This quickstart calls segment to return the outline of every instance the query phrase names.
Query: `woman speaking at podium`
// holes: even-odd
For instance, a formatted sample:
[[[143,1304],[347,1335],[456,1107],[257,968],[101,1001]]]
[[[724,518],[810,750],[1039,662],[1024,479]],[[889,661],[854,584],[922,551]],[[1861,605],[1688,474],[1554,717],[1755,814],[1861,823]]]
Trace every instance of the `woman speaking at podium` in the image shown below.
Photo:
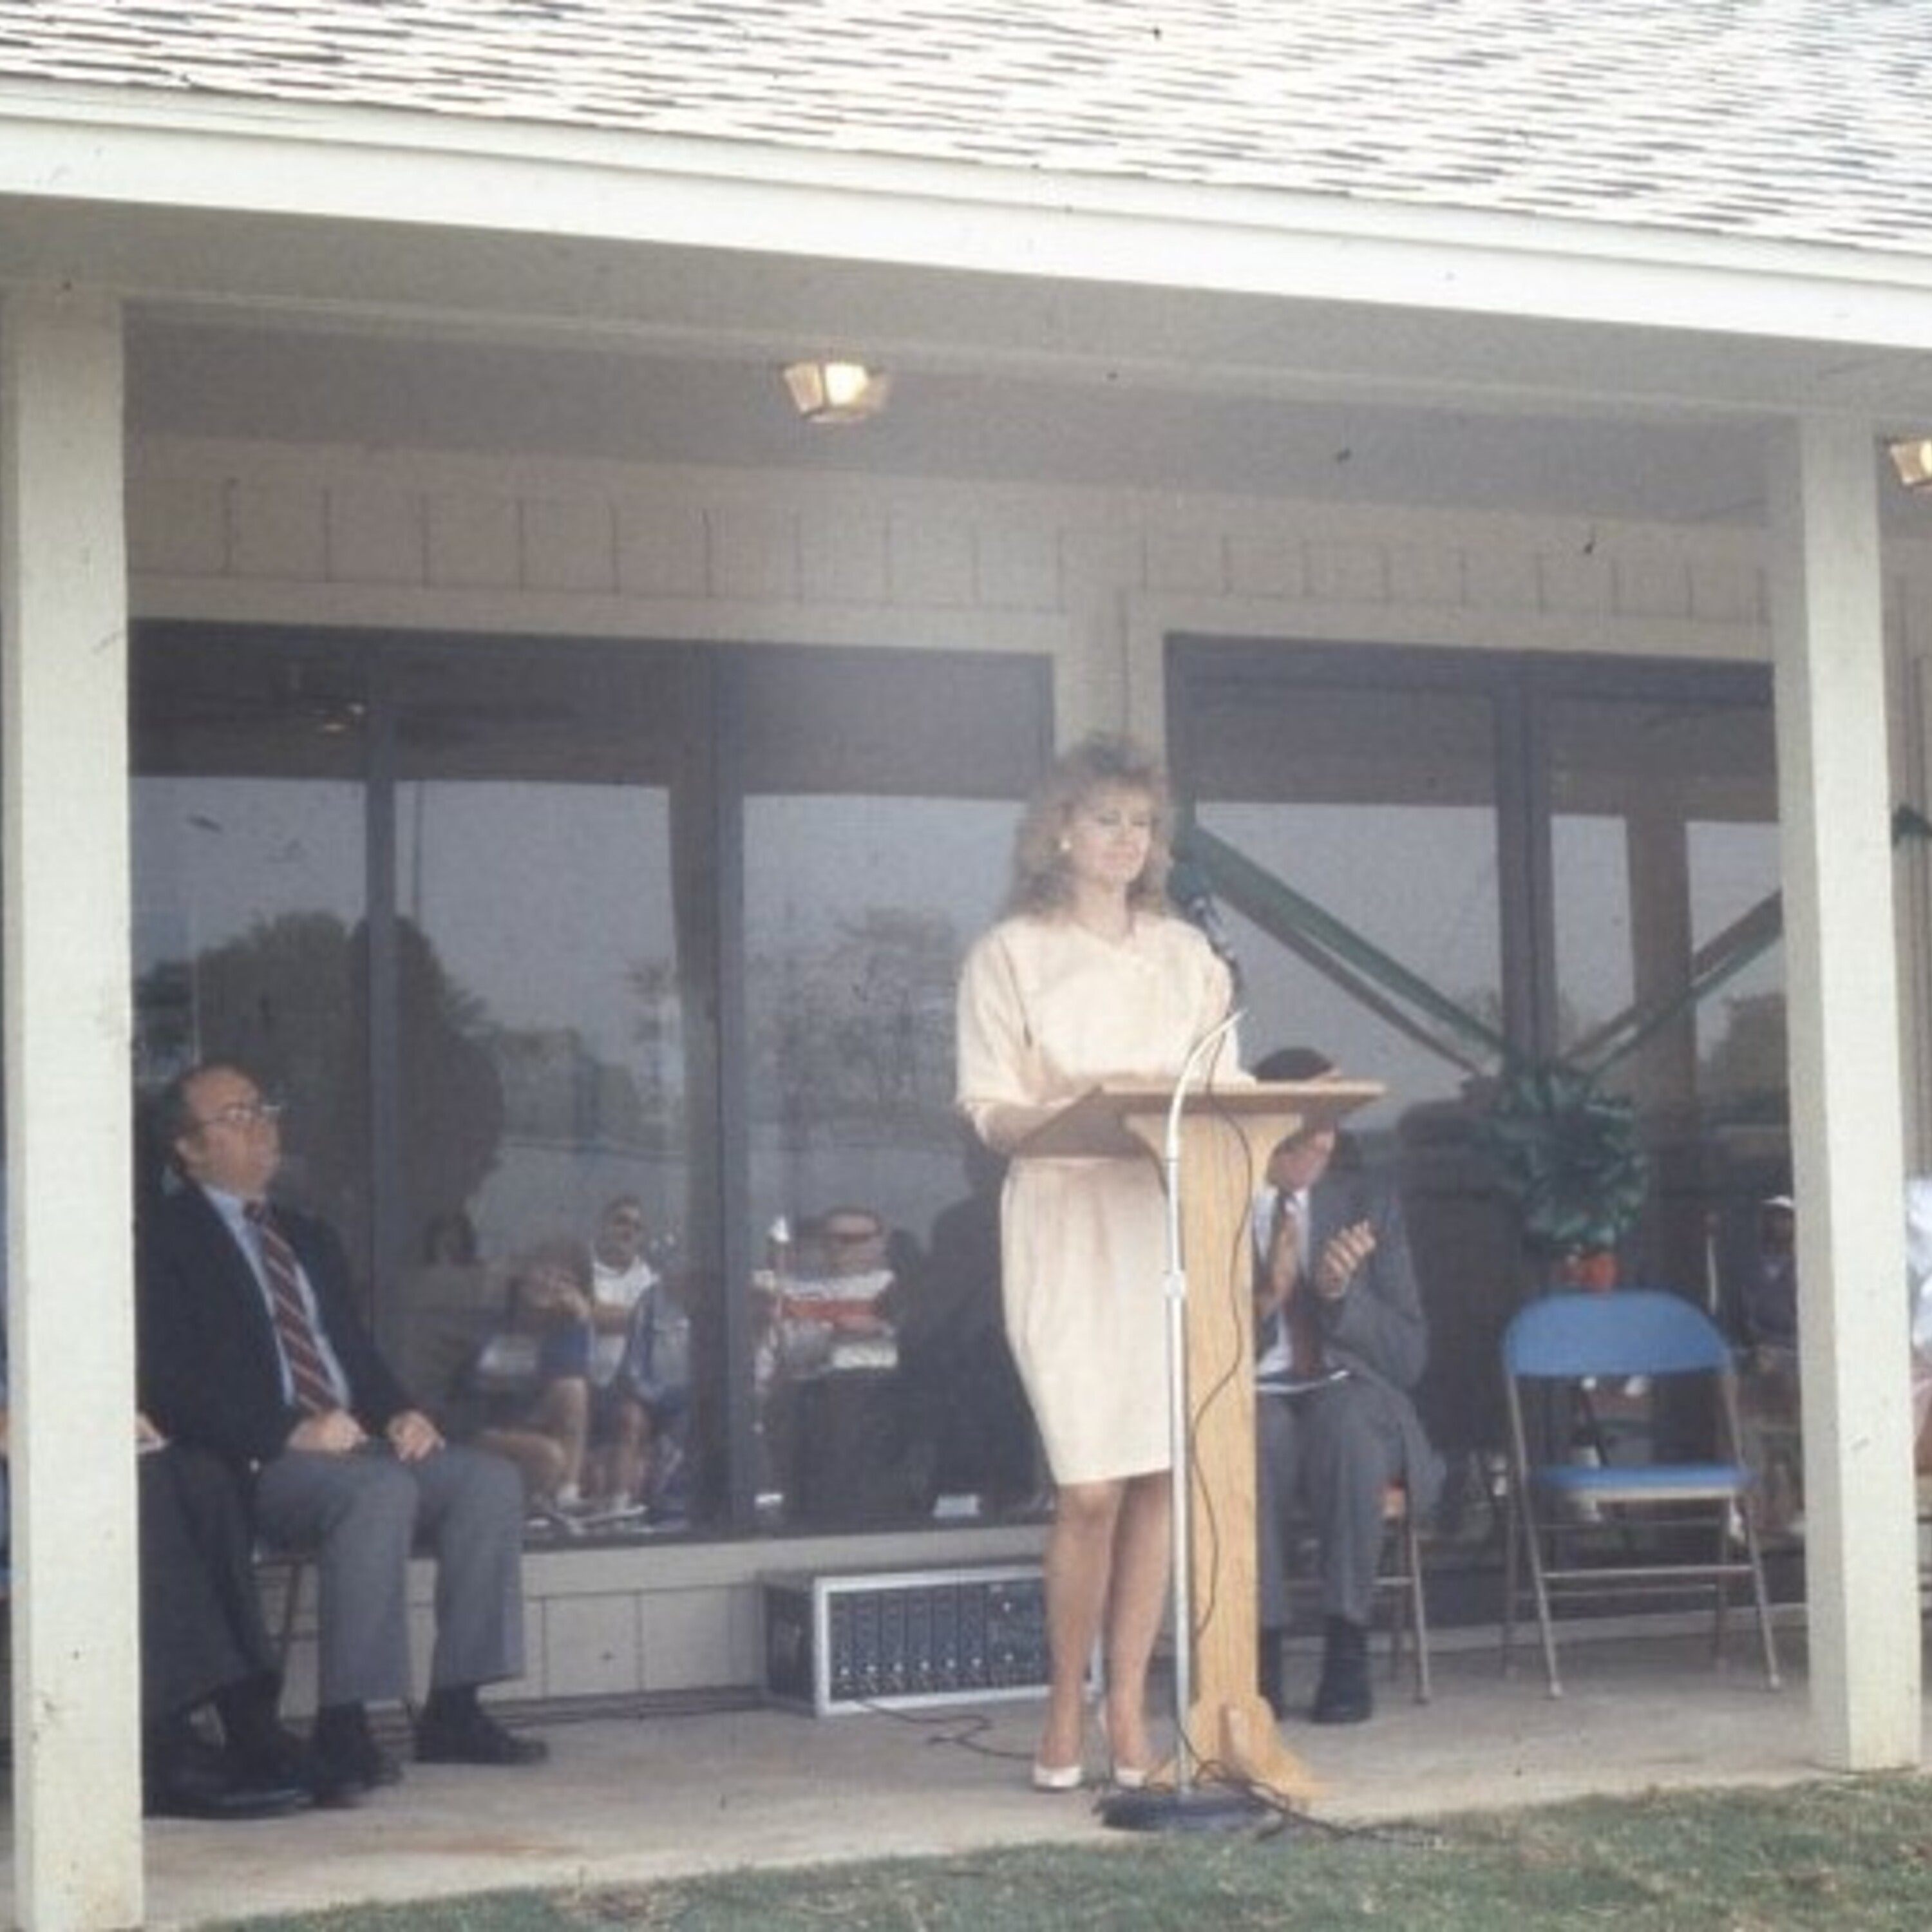
[[[1159,763],[1131,741],[1096,734],[1064,754],[1052,769],[1022,818],[1007,914],[973,945],[964,967],[958,1006],[958,1103],[979,1135],[998,1151],[1012,1155],[1002,1206],[1002,1277],[1006,1328],[1043,1443],[1057,1492],[1044,1568],[1052,1681],[1046,1725],[1031,1775],[1040,1790],[1072,1791],[1084,1781],[1084,1676],[1096,1635],[1104,1639],[1106,1732],[1114,1781],[1129,1788],[1144,1783],[1155,1760],[1146,1725],[1145,1680],[1164,1610],[1171,1547],[1170,1438],[1165,1300],[1166,1210],[1158,1168],[1148,1158],[1025,1157],[1024,1142],[1062,1108],[1102,1082],[1171,1082],[1197,1044],[1228,1016],[1230,973],[1197,930],[1168,909],[1171,802]]]

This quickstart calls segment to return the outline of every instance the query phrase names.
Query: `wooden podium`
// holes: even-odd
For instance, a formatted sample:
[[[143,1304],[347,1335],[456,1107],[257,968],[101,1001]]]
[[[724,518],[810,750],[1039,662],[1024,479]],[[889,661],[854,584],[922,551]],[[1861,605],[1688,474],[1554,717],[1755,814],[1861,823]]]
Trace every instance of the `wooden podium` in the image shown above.
[[[1252,1243],[1249,1208],[1274,1147],[1292,1134],[1330,1124],[1384,1093],[1377,1082],[1324,1081],[1215,1086],[1186,1094],[1178,1123],[1178,1196],[1184,1308],[1186,1508],[1178,1513],[1187,1532],[1184,1560],[1192,1670],[1180,1751],[1199,1762],[1202,1777],[1262,1786],[1296,1801],[1312,1798],[1318,1787],[1305,1766],[1281,1742],[1276,1719],[1258,1694]],[[1108,1082],[1056,1113],[1018,1146],[1016,1157],[1151,1158],[1166,1171],[1173,1088]]]

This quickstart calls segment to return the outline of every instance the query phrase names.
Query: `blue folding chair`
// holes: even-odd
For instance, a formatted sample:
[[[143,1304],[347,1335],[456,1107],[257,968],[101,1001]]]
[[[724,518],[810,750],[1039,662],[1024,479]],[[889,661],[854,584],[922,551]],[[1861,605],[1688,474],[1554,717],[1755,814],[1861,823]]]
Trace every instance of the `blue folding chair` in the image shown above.
[[[1556,1291],[1523,1306],[1508,1324],[1502,1346],[1511,1454],[1502,1649],[1508,1670],[1526,1567],[1539,1624],[1550,1695],[1562,1694],[1553,1624],[1558,1601],[1712,1595],[1714,1660],[1721,1654],[1730,1598],[1735,1587],[1748,1583],[1753,1592],[1767,1679],[1773,1689],[1781,1684],[1751,1494],[1755,1478],[1741,1457],[1734,1361],[1728,1342],[1702,1310],[1674,1292],[1624,1288],[1605,1293]],[[1713,1394],[1717,1442],[1712,1460],[1617,1460],[1617,1444],[1600,1437],[1587,1461],[1533,1456],[1525,1415],[1534,1389],[1549,1391],[1557,1411],[1568,1403],[1588,1421],[1596,1390],[1646,1388],[1653,1414],[1659,1384],[1684,1387],[1694,1377],[1708,1384]],[[1556,1430],[1567,1450],[1570,1430]]]

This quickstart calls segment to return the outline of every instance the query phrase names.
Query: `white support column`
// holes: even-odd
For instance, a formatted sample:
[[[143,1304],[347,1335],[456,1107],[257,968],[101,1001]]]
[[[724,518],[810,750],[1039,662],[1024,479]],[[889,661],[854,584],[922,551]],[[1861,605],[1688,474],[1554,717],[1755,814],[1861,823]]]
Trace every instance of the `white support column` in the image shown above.
[[[1805,418],[1784,434],[1772,463],[1770,538],[1793,1147],[1797,1190],[1812,1721],[1818,1756],[1832,1768],[1864,1769],[1916,1765],[1921,1750],[1920,1666],[1904,1282],[1900,1039],[1889,827],[1891,798],[1875,445],[1869,424]]]
[[[5,1052],[14,1512],[13,1691],[15,1918],[27,1932],[91,1932],[142,1922],[134,1396],[127,609],[122,318],[118,304],[96,297],[40,292],[11,295],[0,308],[0,640],[4,640]]]

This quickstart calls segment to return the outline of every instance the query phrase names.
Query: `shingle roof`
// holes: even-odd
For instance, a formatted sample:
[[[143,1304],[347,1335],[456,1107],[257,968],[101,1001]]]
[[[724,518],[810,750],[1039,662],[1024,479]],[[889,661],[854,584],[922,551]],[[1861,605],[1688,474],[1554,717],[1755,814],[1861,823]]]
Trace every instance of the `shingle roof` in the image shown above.
[[[1916,251],[1932,250],[1932,0],[0,0],[0,82],[83,83],[132,91],[389,110],[1149,182],[1213,185]]]

